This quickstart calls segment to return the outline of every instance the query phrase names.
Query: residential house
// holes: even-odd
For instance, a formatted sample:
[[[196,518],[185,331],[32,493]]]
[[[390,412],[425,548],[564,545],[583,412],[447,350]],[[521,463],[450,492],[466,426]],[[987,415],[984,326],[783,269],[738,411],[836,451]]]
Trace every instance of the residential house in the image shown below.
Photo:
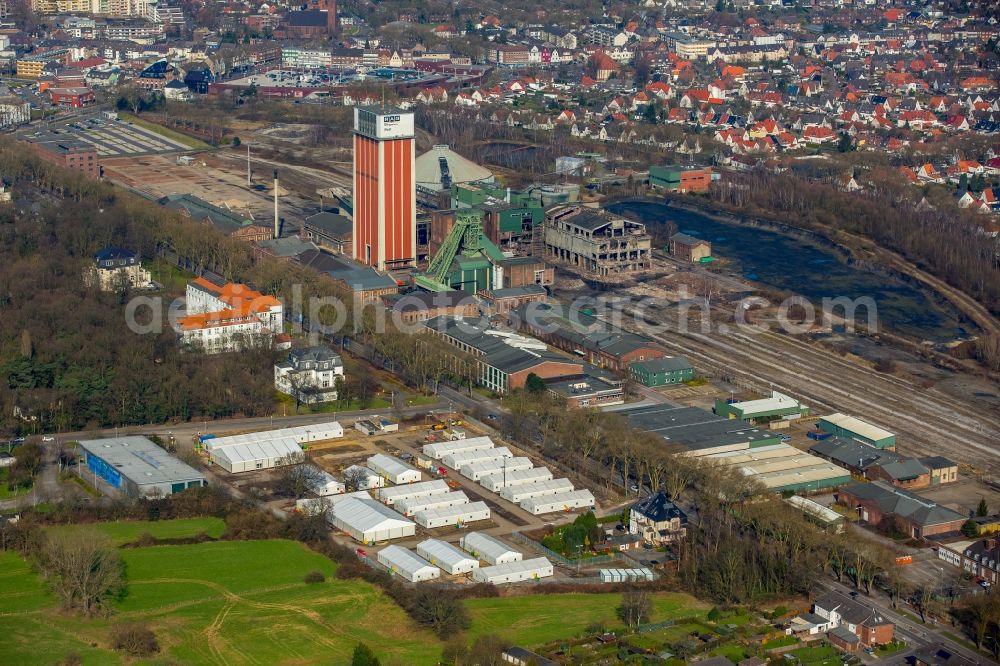
[[[869,605],[839,592],[834,591],[821,596],[813,603],[813,613],[827,621],[828,637],[833,644],[844,650],[854,651],[859,644],[870,647],[892,643],[895,628],[893,622],[873,605]]]
[[[683,510],[670,500],[666,493],[658,491],[635,503],[629,511],[629,533],[643,535],[644,540],[656,546],[674,542],[684,538],[687,532],[687,516]]]
[[[333,401],[337,399],[337,383],[344,379],[344,366],[340,356],[325,346],[316,346],[291,351],[286,361],[274,365],[274,383],[276,390],[294,397],[299,401],[306,404],[313,404]]]
[[[94,255],[94,262],[85,272],[85,282],[96,286],[103,291],[114,291],[120,288],[141,288],[149,285],[151,277],[150,272],[142,267],[141,261],[135,252],[126,249],[107,246]]]

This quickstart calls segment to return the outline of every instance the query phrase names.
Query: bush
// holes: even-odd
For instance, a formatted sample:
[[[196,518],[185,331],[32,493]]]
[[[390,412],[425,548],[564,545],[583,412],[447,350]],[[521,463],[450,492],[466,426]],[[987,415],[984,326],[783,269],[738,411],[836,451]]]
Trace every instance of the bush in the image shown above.
[[[721,612],[717,607],[713,607],[706,615],[707,619],[712,622],[717,622],[721,617]]]
[[[317,584],[325,582],[326,579],[324,574],[319,571],[310,571],[304,578],[304,582],[307,584]]]
[[[139,536],[133,544],[136,547],[148,547],[155,546],[157,542],[156,538],[152,534],[148,532],[144,532]]]
[[[138,657],[147,657],[158,652],[160,648],[154,633],[144,624],[131,623],[115,626],[111,631],[111,645],[114,650]]]

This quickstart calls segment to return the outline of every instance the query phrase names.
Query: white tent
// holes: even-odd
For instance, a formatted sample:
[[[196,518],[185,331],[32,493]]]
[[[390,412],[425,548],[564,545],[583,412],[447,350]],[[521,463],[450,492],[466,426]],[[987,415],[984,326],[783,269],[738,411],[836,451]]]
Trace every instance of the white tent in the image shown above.
[[[457,470],[466,465],[486,461],[497,461],[506,458],[511,458],[514,456],[507,447],[495,447],[497,448],[447,454],[441,460],[444,465]]]
[[[400,486],[389,487],[380,489],[377,493],[377,498],[387,505],[393,505],[395,501],[406,498],[412,498],[449,493],[450,491],[446,481],[438,479],[428,481]]]
[[[353,498],[358,499],[371,500],[372,497],[369,491],[365,490],[354,491],[356,492],[328,496],[321,499],[326,502],[332,507],[341,502],[347,499]]]
[[[444,541],[436,539],[429,539],[417,545],[416,550],[419,555],[452,576],[469,572],[480,567],[478,559],[471,557],[461,550],[453,545]]]
[[[553,576],[554,572],[552,564],[547,558],[541,557],[525,560],[505,563],[477,569],[472,572],[473,579],[479,582],[496,584],[517,582]]]
[[[320,497],[345,493],[345,487],[343,483],[335,479],[332,475],[318,467],[311,466],[314,471],[311,471],[306,480],[306,486],[309,491]]]
[[[378,552],[377,557],[378,562],[386,566],[390,573],[398,575],[411,582],[419,582],[438,578],[440,574],[440,569],[409,550],[400,546],[390,545]]]
[[[515,503],[520,503],[529,498],[534,497],[556,494],[572,491],[574,487],[568,479],[562,478],[504,488],[500,492],[501,497]]]
[[[531,469],[534,465],[528,457],[513,457],[511,458],[501,458],[500,460],[484,461],[468,464],[462,467],[460,473],[467,478],[473,481],[479,481],[484,477],[492,474],[497,473],[502,477],[505,471],[509,473]]]
[[[327,513],[333,504],[326,498],[304,498],[296,500],[296,505],[295,510],[300,513],[309,516],[314,516]]]
[[[483,487],[492,492],[498,492],[507,487],[530,484],[542,481],[552,480],[553,476],[550,470],[544,467],[535,467],[527,470],[513,472],[508,469],[506,473],[501,472],[482,477],[479,482]]]
[[[594,498],[590,491],[583,489],[556,494],[532,497],[526,499],[520,503],[521,507],[533,515],[537,515],[582,508],[592,508],[596,505]]]
[[[228,472],[233,473],[238,473],[272,468],[284,464],[301,461],[304,457],[300,445],[292,438],[285,438],[276,440],[239,444],[232,444],[222,447],[213,448],[210,453],[212,461]]]
[[[414,516],[414,520],[423,527],[430,529],[452,525],[461,525],[490,519],[490,510],[485,502],[478,501],[447,507],[431,508],[418,511]]]
[[[360,489],[375,489],[383,487],[385,483],[384,478],[368,468],[357,465],[353,465],[344,469],[342,473],[345,479],[357,476]]]
[[[421,473],[412,467],[393,457],[382,454],[377,454],[368,458],[366,463],[367,467],[381,476],[393,484],[407,484],[419,482],[421,478]]]
[[[475,437],[462,440],[446,441],[424,445],[422,450],[425,455],[437,460],[439,460],[445,455],[454,453],[490,449],[494,448],[494,442],[488,437]]]
[[[460,541],[461,548],[472,555],[492,565],[517,561],[523,559],[523,555],[495,537],[479,532],[472,532],[463,536]]]
[[[456,506],[469,503],[469,499],[463,491],[456,491],[441,494],[419,497],[405,498],[396,500],[393,505],[394,509],[405,516],[412,517],[419,511]]]
[[[216,449],[236,444],[258,443],[284,439],[291,439],[300,444],[343,437],[344,433],[343,427],[336,420],[323,423],[271,430],[261,431],[208,439],[203,442],[207,451],[212,451]]]
[[[329,513],[329,520],[337,528],[345,532],[358,541],[368,544],[415,535],[415,524],[374,500],[351,497],[335,504]]]

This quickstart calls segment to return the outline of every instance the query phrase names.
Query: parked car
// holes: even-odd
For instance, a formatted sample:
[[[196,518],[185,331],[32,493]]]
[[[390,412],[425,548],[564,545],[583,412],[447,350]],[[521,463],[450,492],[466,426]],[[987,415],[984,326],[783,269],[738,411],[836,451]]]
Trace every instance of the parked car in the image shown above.
[[[44,442],[54,442],[55,438],[52,436],[43,436],[41,441]]]

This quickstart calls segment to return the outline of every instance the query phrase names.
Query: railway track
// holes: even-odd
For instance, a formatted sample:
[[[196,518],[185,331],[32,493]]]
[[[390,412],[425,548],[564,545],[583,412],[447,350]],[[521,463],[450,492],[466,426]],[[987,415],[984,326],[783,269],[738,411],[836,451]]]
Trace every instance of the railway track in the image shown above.
[[[876,372],[790,337],[771,332],[753,333],[741,330],[718,331],[711,334],[680,330],[671,326],[667,332],[651,336],[671,351],[688,356],[694,364],[723,377],[731,377],[752,386],[769,387],[797,396],[817,412],[841,411],[870,420],[900,434],[901,447],[908,453],[926,455],[941,454],[992,472],[1000,471],[1000,445],[993,434],[1000,431],[1000,415],[972,407],[958,399],[931,388],[926,390],[906,379]]]

